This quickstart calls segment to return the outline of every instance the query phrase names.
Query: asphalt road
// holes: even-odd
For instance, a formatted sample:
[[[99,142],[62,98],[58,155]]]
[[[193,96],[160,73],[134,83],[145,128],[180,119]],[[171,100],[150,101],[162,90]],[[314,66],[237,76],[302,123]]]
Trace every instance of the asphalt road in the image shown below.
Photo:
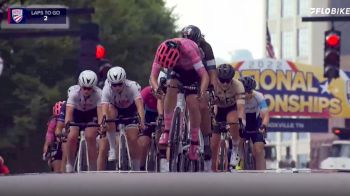
[[[329,196],[338,195],[350,196],[350,173],[318,172],[305,172],[293,173],[289,171],[282,172],[268,171],[263,172],[247,172],[225,173],[128,173],[106,172],[94,172],[75,174],[30,174],[7,176],[0,176],[0,196],[17,195],[49,196],[56,195],[66,196],[67,195],[85,195],[83,196],[98,195],[105,196],[109,195],[132,196],[138,195],[165,196],[175,195],[179,196],[188,195],[213,195],[217,196],[222,195],[237,195],[284,196],[325,195]]]

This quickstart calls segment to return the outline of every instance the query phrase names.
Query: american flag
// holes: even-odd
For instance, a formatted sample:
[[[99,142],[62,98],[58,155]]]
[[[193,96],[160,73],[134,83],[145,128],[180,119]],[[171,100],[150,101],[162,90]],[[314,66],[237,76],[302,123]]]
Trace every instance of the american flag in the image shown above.
[[[266,47],[267,57],[275,59],[276,58],[275,55],[274,49],[271,42],[271,38],[269,30],[268,25],[266,25]]]

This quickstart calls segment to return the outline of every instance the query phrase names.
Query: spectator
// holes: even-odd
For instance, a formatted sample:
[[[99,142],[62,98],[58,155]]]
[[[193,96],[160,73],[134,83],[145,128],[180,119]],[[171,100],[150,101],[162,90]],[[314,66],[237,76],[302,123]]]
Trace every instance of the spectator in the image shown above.
[[[8,175],[10,172],[8,168],[4,163],[4,159],[0,156],[0,176],[3,175]]]

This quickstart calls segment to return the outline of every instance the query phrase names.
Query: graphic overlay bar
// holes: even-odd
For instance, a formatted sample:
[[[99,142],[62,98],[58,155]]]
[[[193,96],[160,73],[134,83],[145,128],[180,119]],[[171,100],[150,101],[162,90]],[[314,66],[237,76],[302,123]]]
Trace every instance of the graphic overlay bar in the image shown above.
[[[31,24],[66,24],[67,22],[67,9],[65,8],[9,8],[8,11],[8,24],[12,25]]]

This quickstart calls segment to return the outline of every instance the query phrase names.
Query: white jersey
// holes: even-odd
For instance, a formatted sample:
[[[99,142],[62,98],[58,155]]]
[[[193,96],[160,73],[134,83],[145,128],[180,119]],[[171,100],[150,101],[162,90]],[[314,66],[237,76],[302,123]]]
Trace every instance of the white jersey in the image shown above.
[[[245,106],[245,113],[254,113],[257,115],[259,115],[259,112],[262,111],[267,111],[268,109],[268,107],[265,98],[262,93],[255,91],[253,91],[253,96],[250,100],[246,99]]]
[[[110,103],[118,107],[119,108],[127,108],[133,104],[135,100],[139,98],[141,99],[141,93],[140,95],[141,88],[139,84],[137,82],[129,80],[126,80],[123,88],[122,92],[118,93],[112,90],[111,84],[106,80],[102,91],[102,95],[101,102],[104,103]]]
[[[95,108],[101,104],[101,97],[102,91],[101,89],[97,87],[93,87],[93,92],[90,96],[86,97],[84,96],[80,86],[78,85],[72,85],[68,90],[68,94],[67,105],[73,106],[76,109],[81,111],[85,111],[90,110]]]

